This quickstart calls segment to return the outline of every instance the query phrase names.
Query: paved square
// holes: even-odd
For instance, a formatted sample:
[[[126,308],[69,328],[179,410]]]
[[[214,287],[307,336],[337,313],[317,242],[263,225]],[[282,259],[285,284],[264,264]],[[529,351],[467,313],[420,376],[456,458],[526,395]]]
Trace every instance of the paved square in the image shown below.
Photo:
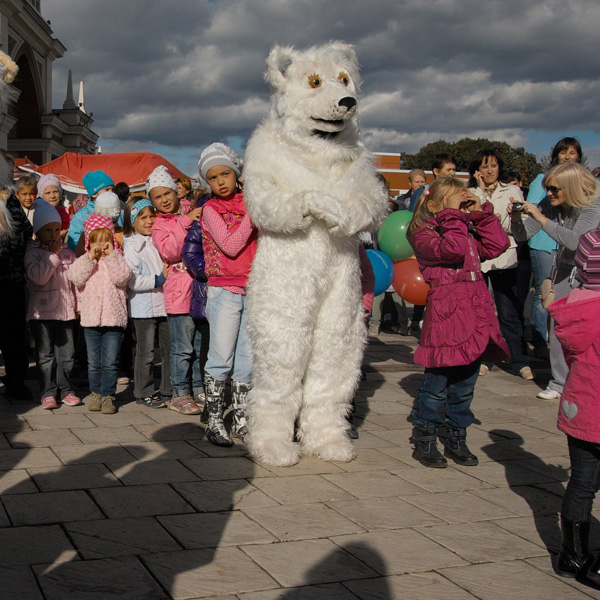
[[[411,364],[416,338],[384,334],[370,338],[364,362],[367,375],[356,394],[357,460],[347,464],[327,463],[307,457],[291,468],[269,468],[251,461],[239,439],[231,450],[210,445],[197,418],[134,404],[131,386],[119,388],[117,415],[93,414],[84,405],[44,412],[37,402],[20,403],[0,396],[0,599],[4,600],[161,600],[165,599],[198,600],[413,600],[600,599],[600,593],[553,574],[551,557],[560,547],[558,515],[569,467],[566,439],[555,427],[557,405],[534,397],[549,377],[548,363],[531,360],[537,380],[528,383],[497,367],[478,382],[473,407],[476,420],[468,432],[469,444],[481,461],[477,468],[450,464],[446,470],[427,469],[412,459],[410,414],[423,370]],[[591,547],[600,548],[600,524],[593,522]],[[35,372],[31,369],[28,385],[35,390]]]

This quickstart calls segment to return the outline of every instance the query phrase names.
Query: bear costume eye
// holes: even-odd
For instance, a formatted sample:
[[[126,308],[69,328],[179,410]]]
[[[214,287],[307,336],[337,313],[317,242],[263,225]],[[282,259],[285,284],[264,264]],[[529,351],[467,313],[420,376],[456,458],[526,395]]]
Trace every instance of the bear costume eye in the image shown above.
[[[338,80],[345,86],[348,86],[349,82],[349,77],[346,73],[342,72],[340,72],[338,76]]]
[[[308,81],[311,88],[317,88],[321,86],[322,82],[322,80],[320,76],[316,74],[312,74],[308,76]]]

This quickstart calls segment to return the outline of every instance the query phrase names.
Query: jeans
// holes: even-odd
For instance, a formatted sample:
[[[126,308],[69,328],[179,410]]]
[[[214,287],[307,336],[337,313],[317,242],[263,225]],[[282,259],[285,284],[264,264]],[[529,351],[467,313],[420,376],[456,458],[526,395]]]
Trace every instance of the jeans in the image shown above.
[[[167,317],[171,333],[171,342],[170,365],[172,387],[174,397],[182,397],[192,393],[197,394],[203,391],[202,372],[200,365],[200,360],[202,341],[202,335],[193,318],[188,314],[169,314]],[[190,386],[190,373],[192,381]]]
[[[517,371],[528,365],[528,360],[523,350],[525,346],[522,320],[519,314],[519,303],[517,295],[517,268],[490,271],[484,274],[487,282],[491,282],[501,332],[509,349],[511,366]]]
[[[30,329],[35,342],[36,352],[36,360],[39,372],[40,392],[42,399],[51,396],[56,397],[60,392],[60,400],[73,392],[70,380],[74,362],[75,351],[74,332],[76,321],[42,320],[31,320],[30,322]]]
[[[596,493],[600,487],[600,446],[594,443],[567,436],[571,466],[571,475],[564,494],[561,511],[561,516],[573,522],[590,522],[592,505]]]
[[[158,341],[162,359],[160,392],[161,396],[172,396],[172,392],[170,372],[170,359],[171,335],[168,321],[166,317],[158,317],[154,318],[136,318],[132,319],[136,337],[136,349],[134,365],[134,397],[139,398],[146,398],[155,394],[153,364],[156,332],[158,332]]]
[[[453,367],[426,368],[417,399],[412,413],[413,425],[418,426],[426,425],[439,427],[445,424],[449,427],[455,429],[465,429],[472,424],[474,417],[470,408],[474,395],[474,389],[479,373],[480,359],[468,365]],[[445,411],[445,423],[439,412],[443,407]]]
[[[551,277],[552,265],[552,254],[541,250],[530,249],[530,254],[533,276],[534,291],[532,301],[531,314],[532,336],[532,342],[535,347],[543,347],[547,346],[548,340],[548,312],[543,307],[540,300],[541,284],[544,279]]]
[[[237,294],[215,286],[208,286],[206,313],[210,328],[210,342],[205,370],[210,375],[217,381],[224,381],[231,374],[233,380],[248,384],[251,383],[251,357],[246,328],[246,296],[242,294]]]
[[[102,397],[115,395],[117,382],[120,351],[125,329],[117,327],[84,327],[84,332],[88,357],[88,368],[89,388],[92,393],[98,393]]]

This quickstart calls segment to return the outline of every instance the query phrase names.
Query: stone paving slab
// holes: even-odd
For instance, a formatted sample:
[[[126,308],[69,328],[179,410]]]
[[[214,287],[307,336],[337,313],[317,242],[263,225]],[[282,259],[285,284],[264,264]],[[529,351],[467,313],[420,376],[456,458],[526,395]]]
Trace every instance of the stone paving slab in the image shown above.
[[[558,514],[569,467],[566,439],[555,427],[558,404],[534,398],[550,377],[547,363],[532,361],[536,382],[526,382],[498,367],[478,382],[474,404],[475,421],[467,436],[481,463],[474,468],[451,464],[444,470],[426,469],[412,458],[410,413],[422,378],[422,369],[411,364],[416,338],[385,334],[370,340],[365,359],[366,378],[356,394],[357,459],[349,463],[328,463],[304,456],[294,467],[278,468],[254,463],[238,439],[232,448],[218,448],[207,441],[199,419],[163,409],[156,410],[134,403],[132,385],[119,387],[117,415],[93,414],[84,406],[44,411],[37,402],[18,402],[0,398],[0,598],[32,600],[180,599],[239,600],[447,600],[523,598],[600,598],[600,593],[552,572],[552,561],[560,543]],[[595,508],[591,548],[600,551],[600,509]]]

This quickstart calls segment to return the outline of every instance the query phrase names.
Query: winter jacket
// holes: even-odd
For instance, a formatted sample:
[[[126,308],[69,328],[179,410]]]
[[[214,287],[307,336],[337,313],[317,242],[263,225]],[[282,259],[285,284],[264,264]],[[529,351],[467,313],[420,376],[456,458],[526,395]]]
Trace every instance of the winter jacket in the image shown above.
[[[256,252],[257,237],[256,230],[252,231],[243,244],[242,248],[234,254],[229,254],[215,241],[205,225],[206,213],[203,213],[202,233],[205,262],[205,270],[209,285],[228,288],[232,286],[242,288],[246,286],[251,267],[252,261]],[[213,198],[206,202],[204,210],[209,208],[217,212],[227,227],[227,234],[233,238],[237,230],[250,224],[248,220],[243,226],[246,210],[242,193],[237,193],[234,197],[228,200]]]
[[[76,249],[80,238],[84,230],[84,222],[95,210],[95,201],[89,200],[87,204],[78,211],[73,216],[70,223],[67,235],[67,243],[69,248],[73,251]]]
[[[58,255],[49,251],[38,241],[30,241],[27,246],[25,256],[25,270],[29,293],[27,320],[54,320],[67,321],[76,319],[77,305],[75,288],[72,282],[67,278],[67,271],[76,259],[75,255],[65,244]]]
[[[6,202],[6,206],[12,222],[12,234],[0,237],[0,286],[4,281],[19,282],[24,282],[24,256],[27,243],[31,240],[33,232],[31,224],[28,220],[17,198],[12,194],[9,195],[7,191],[0,190],[1,197],[0,202]]]
[[[493,206],[493,212],[497,215],[504,230],[509,236],[510,246],[505,252],[493,259],[487,261],[481,268],[484,273],[491,270],[516,268],[518,263],[517,252],[517,243],[511,231],[511,219],[507,209],[510,204],[510,197],[517,201],[524,201],[523,195],[521,190],[518,186],[499,182],[490,197],[487,190],[482,190],[478,187],[469,189],[480,198],[482,202],[489,201]]]
[[[152,229],[152,240],[163,261],[169,265],[167,278],[163,286],[165,309],[167,314],[189,314],[192,292],[192,278],[182,261],[182,253],[184,241],[193,221],[186,216],[190,208],[188,201],[182,201],[182,215],[174,214],[157,213],[157,217]]]
[[[182,254],[183,262],[189,273],[193,278],[192,295],[190,307],[190,315],[194,318],[206,319],[205,312],[207,293],[207,278],[205,274],[205,265],[202,238],[202,230],[199,222],[195,222],[190,229],[185,240]]]
[[[600,300],[600,293],[594,297],[571,302],[563,298],[551,304],[547,309],[554,320],[554,330],[563,348],[569,371],[561,397],[558,416],[558,428],[565,433],[579,439],[598,444],[600,439]],[[579,291],[573,290],[571,295]]]
[[[129,310],[131,318],[150,318],[166,316],[163,287],[164,277],[162,276],[163,262],[157,250],[153,244],[151,236],[146,236],[135,234],[124,238],[123,255],[131,270],[131,275],[128,282],[129,296]]]
[[[427,296],[425,317],[419,344],[414,357],[415,363],[428,367],[441,367],[466,365],[483,356],[492,360],[508,360],[508,350],[499,328],[493,300],[481,273],[481,260],[493,259],[507,250],[510,242],[498,219],[493,213],[492,204],[485,202],[481,211],[467,213],[454,209],[441,210],[434,218],[426,220],[410,239],[424,279],[431,287]]]
[[[115,250],[103,260],[98,261],[90,259],[87,253],[79,257],[71,266],[67,274],[68,278],[74,283],[79,292],[79,307],[82,327],[120,327],[125,328],[127,324],[126,289],[131,273],[129,266],[121,254]]]

